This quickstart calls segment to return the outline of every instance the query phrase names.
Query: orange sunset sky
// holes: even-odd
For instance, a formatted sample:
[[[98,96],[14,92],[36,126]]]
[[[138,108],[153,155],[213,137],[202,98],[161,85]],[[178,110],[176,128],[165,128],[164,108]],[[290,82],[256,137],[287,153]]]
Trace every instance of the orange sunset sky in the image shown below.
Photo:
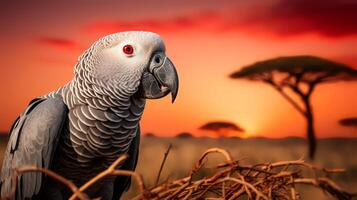
[[[169,136],[186,131],[202,136],[213,134],[198,130],[199,126],[209,121],[222,120],[235,122],[246,130],[245,136],[287,137],[286,136],[305,136],[305,120],[274,89],[262,83],[228,79],[228,75],[246,65],[256,61],[278,56],[308,54],[319,56],[345,63],[357,69],[357,2],[353,0],[318,0],[314,1],[300,0],[272,0],[232,1],[190,0],[170,1],[166,0],[136,1],[63,0],[59,1],[31,0],[33,1],[0,1],[0,90],[1,94],[0,111],[0,131],[4,132],[8,131],[13,121],[31,99],[60,87],[72,78],[74,65],[78,56],[98,38],[107,34],[127,30],[147,30],[159,33],[166,43],[168,54],[175,64],[180,75],[180,91],[175,103],[171,105],[169,96],[163,99],[148,102],[141,124],[143,132],[152,132],[158,135]],[[340,118],[357,116],[357,81],[328,84],[318,86],[312,98],[316,120],[317,137],[357,137],[357,129],[343,127],[338,124]]]

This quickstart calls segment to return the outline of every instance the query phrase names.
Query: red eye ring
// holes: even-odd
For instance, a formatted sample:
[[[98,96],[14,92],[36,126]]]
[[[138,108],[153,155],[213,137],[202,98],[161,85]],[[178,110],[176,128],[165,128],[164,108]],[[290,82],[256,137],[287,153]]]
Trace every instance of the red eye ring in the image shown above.
[[[133,54],[134,50],[133,46],[131,45],[125,45],[123,48],[123,52],[128,55],[129,55]]]

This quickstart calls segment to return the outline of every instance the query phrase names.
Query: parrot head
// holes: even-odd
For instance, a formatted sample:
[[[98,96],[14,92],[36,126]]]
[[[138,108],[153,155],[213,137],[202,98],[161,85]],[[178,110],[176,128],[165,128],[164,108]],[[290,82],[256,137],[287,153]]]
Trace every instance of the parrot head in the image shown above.
[[[129,31],[112,34],[104,37],[95,42],[79,59],[79,62],[84,62],[86,66],[85,70],[88,75],[101,83],[101,85],[106,85],[119,90],[124,93],[130,94],[137,93],[143,98],[152,99],[162,98],[171,92],[173,103],[177,95],[179,82],[177,72],[174,65],[166,55],[164,42],[159,35],[151,32],[137,31]]]

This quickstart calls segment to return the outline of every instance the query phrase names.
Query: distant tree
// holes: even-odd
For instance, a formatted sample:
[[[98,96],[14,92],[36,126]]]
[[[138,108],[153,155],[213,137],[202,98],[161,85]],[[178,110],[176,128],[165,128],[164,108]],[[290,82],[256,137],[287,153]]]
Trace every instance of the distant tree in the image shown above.
[[[213,121],[215,122],[211,122],[207,123],[200,127],[201,130],[206,130],[213,131],[220,137],[224,137],[226,136],[228,131],[233,131],[244,132],[244,129],[243,129],[237,125],[231,122],[221,121]]]
[[[185,132],[181,133],[180,133],[175,136],[178,138],[193,138],[194,137],[191,133]]]
[[[352,128],[357,128],[357,117],[353,117],[351,118],[346,118],[339,120],[339,124],[343,126],[354,127]]]
[[[234,79],[243,78],[255,81],[261,81],[270,85],[280,93],[307,121],[307,137],[309,145],[309,155],[312,160],[316,149],[316,140],[315,136],[313,112],[310,99],[313,92],[316,86],[321,83],[326,83],[344,80],[357,80],[357,70],[355,70],[346,65],[338,63],[325,59],[313,56],[292,56],[290,57],[281,57],[258,62],[245,67],[238,71],[231,74],[230,77]],[[290,90],[300,98],[302,105],[285,90]]]
[[[145,137],[149,137],[153,138],[157,136],[153,133],[149,133],[151,132],[144,134]]]

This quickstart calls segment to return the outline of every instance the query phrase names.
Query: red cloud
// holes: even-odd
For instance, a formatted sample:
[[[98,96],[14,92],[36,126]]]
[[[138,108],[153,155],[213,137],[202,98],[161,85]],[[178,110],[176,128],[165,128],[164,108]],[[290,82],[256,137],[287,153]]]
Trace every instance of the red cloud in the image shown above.
[[[122,20],[114,21],[97,21],[85,26],[85,31],[92,33],[109,33],[127,30],[148,30],[158,32],[171,32],[173,33],[185,31],[226,32],[253,32],[264,35],[269,32],[280,36],[292,36],[310,33],[316,33],[328,37],[339,37],[357,35],[357,1],[351,0],[343,0],[339,1],[329,0],[316,0],[312,1],[304,0],[282,0],[274,4],[265,5],[260,7],[253,6],[246,8],[228,8],[222,12],[206,12],[196,13],[164,19],[156,19],[129,21]]]
[[[67,39],[59,38],[46,37],[42,37],[37,39],[37,41],[41,44],[42,44],[59,49],[68,50],[76,50],[79,48],[79,44],[75,41]]]
[[[308,0],[285,0],[277,3],[266,9],[261,12],[257,12],[253,13],[246,19],[245,24],[250,24],[253,26],[260,26],[274,32],[275,33],[284,36],[297,35],[307,33],[317,33],[324,36],[331,37],[337,37],[348,36],[357,34],[357,1],[351,0],[341,0],[337,1],[333,0],[316,0],[312,1]]]
[[[110,33],[129,30],[147,30],[159,32],[178,32],[190,30],[207,30],[209,31],[218,30],[221,25],[225,23],[223,17],[219,13],[211,12],[201,12],[203,13],[198,13],[166,19],[155,19],[132,21],[120,21],[122,20],[114,21],[98,21],[91,23],[84,27],[84,30],[89,33]]]

